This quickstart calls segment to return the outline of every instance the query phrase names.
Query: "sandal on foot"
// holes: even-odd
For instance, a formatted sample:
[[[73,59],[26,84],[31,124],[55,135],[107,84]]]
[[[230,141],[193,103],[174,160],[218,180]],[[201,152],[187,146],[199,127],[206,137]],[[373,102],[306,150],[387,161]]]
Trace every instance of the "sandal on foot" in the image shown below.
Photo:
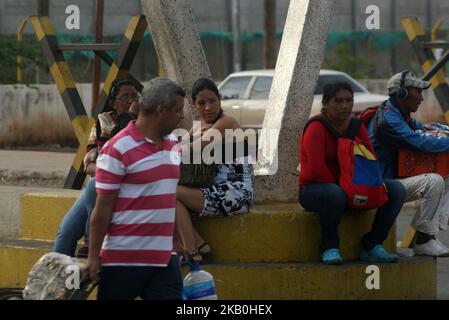
[[[379,244],[369,251],[364,250],[361,254],[360,259],[362,261],[371,262],[388,263],[392,263],[397,262],[399,258],[397,254],[393,254],[386,251],[383,246]]]
[[[183,267],[189,264],[189,262],[201,263],[203,262],[203,258],[201,254],[198,252],[195,252],[191,253],[183,253],[183,254],[179,256],[179,262],[181,267]]]
[[[342,257],[340,253],[339,249],[333,248],[334,249],[329,249],[324,252],[321,256],[322,262],[327,265],[341,265],[343,261]]]
[[[203,242],[203,243],[197,246],[198,253],[202,255],[203,257],[208,256],[210,255],[212,251],[210,246],[208,242]],[[209,247],[209,250],[201,250],[206,247]]]

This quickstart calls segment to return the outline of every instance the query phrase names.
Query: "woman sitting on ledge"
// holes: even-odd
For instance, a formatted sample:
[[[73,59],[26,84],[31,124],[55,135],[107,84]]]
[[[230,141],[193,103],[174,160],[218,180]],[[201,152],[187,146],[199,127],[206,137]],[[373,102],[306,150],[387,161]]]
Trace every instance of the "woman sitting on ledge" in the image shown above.
[[[343,261],[339,248],[339,241],[338,226],[344,214],[348,207],[346,195],[339,185],[340,169],[337,153],[337,138],[319,121],[312,121],[303,133],[300,146],[300,159],[301,167],[299,179],[299,202],[306,210],[318,212],[321,230],[321,245],[322,253],[321,258],[324,264],[340,265]],[[404,188],[398,181],[385,179],[384,183],[388,192],[388,202],[377,210],[371,231],[365,234],[362,240],[363,249],[360,259],[364,261],[377,262],[396,262],[399,257],[395,254],[389,253],[384,249],[383,244],[393,224],[403,205],[406,193]],[[346,136],[351,123],[353,103],[353,91],[349,83],[342,82],[325,85],[322,100],[323,106],[321,114],[316,117],[323,117],[332,128],[341,135]],[[375,154],[370,142],[366,128],[362,124],[358,136],[357,136],[370,151]]]
[[[201,217],[226,217],[242,212],[248,212],[252,206],[253,198],[253,171],[248,156],[238,158],[228,159],[226,153],[222,164],[216,164],[213,186],[201,188],[194,188],[178,184],[177,193],[176,225],[187,258],[198,262],[202,261],[204,255],[210,254],[211,248],[203,239],[193,226],[190,214]],[[224,139],[226,129],[240,129],[238,121],[222,112],[218,89],[213,81],[204,77],[196,81],[192,90],[192,102],[201,121],[201,128],[192,128],[189,133],[195,138],[195,132],[202,132],[197,136],[202,138],[199,144],[202,150],[194,150],[194,152],[202,151],[205,147],[213,141],[213,129]],[[196,144],[191,143],[189,147]]]
[[[98,118],[94,125],[90,134],[87,150],[84,160],[84,167],[87,173],[91,178],[82,192],[66,215],[64,217],[58,229],[54,246],[54,252],[71,256],[75,255],[78,240],[84,236],[85,240],[84,244],[78,251],[76,256],[80,258],[87,258],[88,254],[89,224],[89,219],[95,205],[96,198],[95,181],[96,159],[99,151],[106,141],[110,139],[117,124],[119,117],[122,116],[122,121],[128,119],[127,115],[128,111],[138,114],[138,104],[139,96],[137,84],[133,81],[128,79],[117,79],[112,83],[108,99],[108,104]]]

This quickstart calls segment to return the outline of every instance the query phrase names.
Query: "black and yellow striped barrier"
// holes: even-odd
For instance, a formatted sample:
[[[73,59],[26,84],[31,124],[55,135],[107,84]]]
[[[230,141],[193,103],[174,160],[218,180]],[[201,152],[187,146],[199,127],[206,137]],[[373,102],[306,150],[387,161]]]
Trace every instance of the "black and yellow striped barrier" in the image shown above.
[[[24,62],[23,51],[23,32],[27,24],[28,20],[28,18],[26,18],[21,21],[17,34],[18,51],[17,60],[17,83],[20,84],[23,82],[23,66]]]
[[[87,115],[70,70],[61,51],[57,50],[57,39],[52,27],[51,23],[48,17],[32,16],[28,18],[33,25],[37,39],[40,43],[46,58],[52,75],[67,111],[79,143],[79,147],[65,182],[64,188],[81,189],[86,175],[83,169],[83,158],[86,148],[89,134],[94,121]]]
[[[77,152],[64,185],[64,188],[81,189],[86,175],[83,166],[83,158],[85,153],[90,132],[95,120],[90,118],[87,114],[77,89],[69,67],[64,58],[62,51],[58,46],[58,42],[50,21],[48,17],[31,16],[27,19],[31,22],[36,34],[37,39],[41,45],[49,66],[51,74],[55,82],[69,116],[77,138],[79,143]],[[129,76],[129,69],[135,56],[147,26],[145,16],[134,16],[131,20],[119,49],[116,59],[112,62],[111,67],[99,100],[94,112],[95,117],[106,105],[111,84],[116,78],[125,78]]]
[[[405,17],[401,19],[401,23],[407,35],[409,40],[417,54],[418,60],[425,74],[427,72],[435,65],[436,61],[432,48],[423,46],[423,43],[429,43],[430,41],[429,37],[424,32],[417,18],[415,17]],[[440,69],[430,80],[432,84],[432,88],[439,103],[442,109],[447,122],[449,123],[449,86],[446,81],[443,69]]]
[[[94,110],[93,115],[96,116],[103,110],[108,100],[108,95],[113,81],[118,78],[127,78],[129,75],[129,70],[136,55],[139,46],[144,36],[144,34],[147,28],[147,22],[144,15],[140,15],[136,16],[133,16],[129,23],[121,44],[118,50],[116,58],[111,65],[102,90]]]

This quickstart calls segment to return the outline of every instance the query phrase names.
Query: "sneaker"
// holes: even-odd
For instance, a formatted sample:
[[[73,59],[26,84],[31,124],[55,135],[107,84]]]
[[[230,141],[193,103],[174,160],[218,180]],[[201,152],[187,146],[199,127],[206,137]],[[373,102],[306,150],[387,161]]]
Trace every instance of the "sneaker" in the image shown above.
[[[333,248],[334,249],[329,249],[324,252],[321,256],[322,262],[327,265],[341,265],[343,261],[342,257],[340,253],[339,249]]]
[[[364,250],[361,254],[360,259],[362,261],[370,262],[389,263],[393,263],[398,261],[399,257],[397,254],[393,254],[386,251],[383,246],[379,244],[380,245],[377,245],[372,249],[368,251]]]
[[[436,239],[436,240],[439,245],[444,251],[443,255],[440,255],[440,257],[445,256],[443,257],[449,256],[449,248],[446,247],[440,240]]]
[[[416,255],[424,255],[438,257],[444,257],[449,256],[449,251],[447,247],[440,243],[435,239],[433,239],[423,244],[414,244],[414,250]]]
[[[88,258],[89,245],[88,244],[84,244],[77,252],[76,257],[79,258]]]

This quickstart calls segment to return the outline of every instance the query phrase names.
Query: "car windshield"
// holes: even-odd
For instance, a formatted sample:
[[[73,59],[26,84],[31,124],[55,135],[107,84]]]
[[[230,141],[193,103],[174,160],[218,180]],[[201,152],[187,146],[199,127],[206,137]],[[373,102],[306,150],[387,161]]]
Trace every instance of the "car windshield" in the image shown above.
[[[246,91],[248,85],[252,77],[250,76],[243,76],[241,77],[233,77],[229,78],[226,82],[220,89],[220,93],[222,97],[222,99],[240,99],[244,98],[244,95]]]
[[[354,93],[363,93],[367,91],[357,83],[351,78],[348,77],[344,75],[320,75],[319,78],[314,94],[317,95],[321,95],[323,94],[323,90],[325,85],[331,83],[340,82],[344,81],[349,83],[353,89]]]
[[[257,78],[251,91],[250,98],[252,100],[263,100],[268,99],[273,79],[272,77],[268,76],[260,76],[262,77],[257,77]]]
[[[251,80],[252,76],[243,76],[239,77],[232,77],[219,89],[223,99],[244,99],[246,90]],[[355,93],[363,93],[367,92],[363,87],[350,77],[344,74],[339,74],[323,75],[321,74],[314,92],[315,95],[323,95],[323,90],[325,85],[331,83],[345,81],[349,83]],[[264,100],[268,99],[273,79],[273,76],[258,76],[252,87],[250,94],[249,99],[254,100]]]

